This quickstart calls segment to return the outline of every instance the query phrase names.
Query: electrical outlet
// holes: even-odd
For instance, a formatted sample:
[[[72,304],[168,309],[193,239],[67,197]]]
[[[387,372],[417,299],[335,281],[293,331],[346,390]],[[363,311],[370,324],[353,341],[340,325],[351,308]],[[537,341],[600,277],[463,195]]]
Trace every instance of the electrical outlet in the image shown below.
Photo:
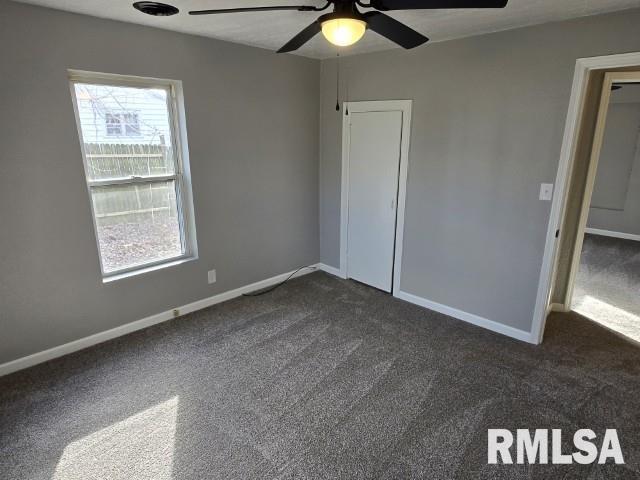
[[[173,313],[174,318],[179,317],[180,315],[180,313],[179,309],[175,309],[174,308]]]
[[[212,284],[216,282],[216,271],[217,270],[213,269],[209,271],[208,272],[208,283],[211,284]]]

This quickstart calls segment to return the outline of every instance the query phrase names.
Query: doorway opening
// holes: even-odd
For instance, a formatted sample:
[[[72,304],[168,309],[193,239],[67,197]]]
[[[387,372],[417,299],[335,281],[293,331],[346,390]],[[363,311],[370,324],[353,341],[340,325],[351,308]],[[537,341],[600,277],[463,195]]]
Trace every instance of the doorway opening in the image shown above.
[[[554,201],[558,207],[556,222],[555,241],[545,254],[552,253],[543,317],[537,331],[535,317],[533,334],[542,339],[546,315],[551,311],[574,312],[634,341],[640,341],[640,70],[640,54],[624,54],[578,61],[571,102],[576,104],[571,126],[572,112],[570,108],[558,180],[560,195]],[[576,92],[576,79],[579,75],[583,83]],[[545,264],[540,287],[544,285]],[[546,292],[539,290],[539,301]]]
[[[585,317],[635,341],[640,343],[640,72],[606,73],[592,156],[594,180],[588,183],[583,209],[586,219],[581,249],[576,251],[577,263],[573,281],[568,290],[569,308]]]
[[[343,109],[342,162],[340,250],[340,276],[353,279],[395,295],[399,292],[400,282],[408,158],[410,140],[411,100],[345,102]]]

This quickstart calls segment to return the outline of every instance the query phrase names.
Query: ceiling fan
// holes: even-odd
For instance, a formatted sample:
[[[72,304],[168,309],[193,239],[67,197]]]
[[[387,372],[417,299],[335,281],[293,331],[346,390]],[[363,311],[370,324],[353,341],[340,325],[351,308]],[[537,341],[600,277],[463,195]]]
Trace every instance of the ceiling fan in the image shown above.
[[[326,0],[326,4],[320,7],[305,5],[247,7],[190,11],[189,15],[203,15],[244,12],[257,12],[287,10],[293,10],[305,12],[326,10],[332,6],[332,12],[324,14],[300,32],[278,50],[278,53],[295,51],[320,32],[333,44],[339,46],[349,46],[360,40],[368,28],[406,49],[414,48],[428,41],[427,37],[381,12],[386,11],[419,9],[423,10],[436,9],[491,8],[504,8],[509,0],[369,0],[368,4],[360,0]],[[166,16],[178,13],[177,7],[157,2],[141,1],[133,4],[134,8],[148,14],[158,16]],[[373,9],[365,12],[359,11],[358,7]]]

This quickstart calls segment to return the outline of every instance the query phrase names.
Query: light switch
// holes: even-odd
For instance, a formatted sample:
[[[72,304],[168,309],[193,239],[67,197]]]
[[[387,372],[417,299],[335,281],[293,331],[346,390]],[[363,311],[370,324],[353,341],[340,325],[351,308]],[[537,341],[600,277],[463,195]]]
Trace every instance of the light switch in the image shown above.
[[[542,200],[547,201],[551,201],[553,196],[553,184],[547,183],[542,183],[540,189],[539,199]]]
[[[216,281],[216,270],[214,269],[209,271],[208,272],[208,283],[211,284],[215,283]]]

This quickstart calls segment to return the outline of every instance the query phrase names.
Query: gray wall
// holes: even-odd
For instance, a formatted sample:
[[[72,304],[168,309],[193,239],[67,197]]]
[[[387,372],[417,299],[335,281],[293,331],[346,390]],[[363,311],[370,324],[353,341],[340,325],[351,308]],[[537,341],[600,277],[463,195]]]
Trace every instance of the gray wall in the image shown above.
[[[625,233],[640,234],[640,152],[638,151],[640,130],[640,104],[636,98],[634,102],[619,102],[613,98],[608,111],[603,144],[601,151],[587,227]],[[619,93],[628,93],[628,90],[636,90],[640,97],[640,86],[633,85],[611,93],[613,97]]]
[[[207,39],[8,2],[0,0],[0,106],[0,272],[0,364],[178,306],[318,261],[318,117],[319,67],[318,61]],[[183,80],[200,260],[107,284],[102,284],[81,155],[67,77],[67,68]],[[219,282],[207,285],[207,270],[216,267]]]
[[[626,12],[526,28],[425,46],[413,51],[392,51],[342,58],[343,96],[348,82],[349,100],[413,99],[413,115],[401,287],[403,291],[527,331],[531,326],[551,203],[538,200],[540,182],[554,182],[576,58],[640,50],[640,37],[636,28],[640,21],[640,10]],[[341,116],[334,109],[336,62],[331,60],[322,62],[321,85],[320,252],[322,262],[338,267],[339,259]]]

